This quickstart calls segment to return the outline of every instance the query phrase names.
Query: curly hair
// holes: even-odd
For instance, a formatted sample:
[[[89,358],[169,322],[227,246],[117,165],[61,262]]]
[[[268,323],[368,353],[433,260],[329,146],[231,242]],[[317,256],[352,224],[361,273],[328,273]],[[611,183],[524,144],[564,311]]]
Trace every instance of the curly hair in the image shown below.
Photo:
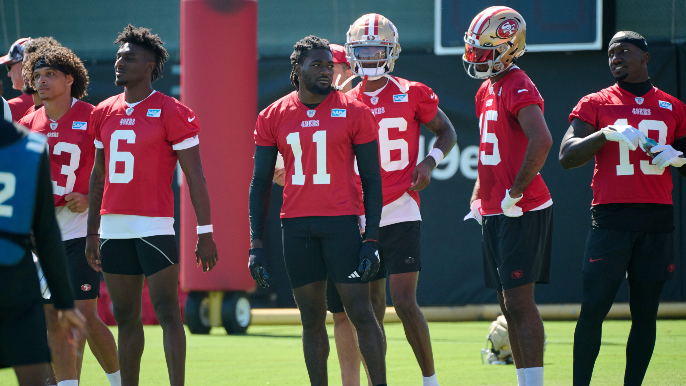
[[[25,45],[24,50],[24,56],[26,59],[30,55],[34,53],[39,49],[44,46],[62,46],[59,42],[52,37],[40,37],[38,38],[32,39]],[[37,93],[37,92],[31,83],[25,83],[22,88],[22,92],[31,95]]]
[[[314,35],[310,35],[302,39],[295,44],[293,53],[290,56],[290,60],[292,65],[292,69],[290,77],[291,82],[298,91],[299,89],[299,80],[295,71],[298,64],[302,65],[312,50],[319,49],[325,49],[330,51],[329,42],[327,39],[320,38]]]
[[[34,68],[38,60],[43,59],[48,65],[61,71],[73,77],[73,83],[71,87],[71,96],[80,100],[87,95],[87,87],[89,83],[89,78],[88,73],[84,66],[82,61],[69,49],[65,47],[48,45],[41,47],[35,52],[28,57],[23,66],[22,70],[24,78],[28,80],[31,84],[35,84],[33,67]]]
[[[118,37],[113,43],[121,45],[128,43],[134,44],[153,54],[155,58],[155,67],[152,72],[151,81],[154,82],[161,76],[164,66],[164,64],[169,55],[166,49],[162,47],[164,43],[157,34],[152,34],[150,29],[142,27],[137,28],[130,24],[118,35]]]
[[[62,44],[52,37],[40,37],[38,38],[32,39],[25,45],[24,50],[24,56],[29,55],[35,53],[39,49],[44,46],[57,46],[61,48]]]

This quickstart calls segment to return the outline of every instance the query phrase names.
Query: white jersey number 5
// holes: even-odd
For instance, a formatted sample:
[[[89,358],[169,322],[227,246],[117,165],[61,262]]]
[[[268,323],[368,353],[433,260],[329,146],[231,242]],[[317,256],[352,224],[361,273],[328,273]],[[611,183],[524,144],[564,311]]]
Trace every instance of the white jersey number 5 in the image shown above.
[[[481,115],[479,122],[481,133],[481,143],[492,143],[493,147],[492,154],[488,154],[484,151],[480,151],[480,159],[482,164],[493,166],[498,165],[501,161],[498,145],[498,139],[495,133],[488,133],[488,121],[497,121],[498,115],[498,110],[488,110]]]

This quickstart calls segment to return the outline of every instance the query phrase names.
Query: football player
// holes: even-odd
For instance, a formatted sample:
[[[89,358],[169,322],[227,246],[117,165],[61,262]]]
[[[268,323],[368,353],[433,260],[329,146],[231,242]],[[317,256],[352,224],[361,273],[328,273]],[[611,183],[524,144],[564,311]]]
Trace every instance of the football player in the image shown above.
[[[28,57],[42,47],[50,45],[53,46],[63,46],[52,37],[38,37],[40,38],[31,39],[26,43],[24,51],[24,63],[28,62]],[[33,100],[33,105],[28,108],[24,114],[25,116],[39,109],[44,104],[34,87],[24,77],[24,85],[21,92],[32,96]]]
[[[534,299],[534,285],[549,283],[551,252],[553,208],[550,193],[539,172],[544,164],[553,141],[543,116],[544,100],[530,79],[514,62],[525,52],[526,22],[519,13],[508,7],[497,6],[485,9],[473,19],[465,36],[464,68],[470,77],[484,80],[476,95],[476,114],[479,120],[480,134],[480,152],[478,166],[478,176],[469,205],[483,215],[483,251],[485,282],[487,287],[496,290],[499,303],[508,325],[511,345],[519,385],[543,385],[543,364],[544,330]],[[472,204],[480,200],[481,207]]]
[[[24,50],[26,45],[32,38],[21,38],[14,42],[10,48],[7,55],[0,57],[0,65],[5,65],[8,71],[7,76],[11,79],[12,87],[16,90],[22,90],[24,83],[24,79],[22,75],[22,70],[24,55]],[[23,116],[27,109],[33,106],[33,98],[31,94],[23,93],[18,97],[14,98],[7,101],[12,112],[12,115],[16,121]]]
[[[329,44],[333,55],[334,69],[333,79],[335,84],[341,79],[346,80],[354,75],[351,70],[345,55],[344,47],[336,44]],[[277,163],[274,174],[273,179],[279,186],[284,186],[285,182],[285,170],[282,156],[279,154],[277,158]],[[344,93],[352,89],[352,83],[348,83],[344,88],[339,91],[345,92]]]
[[[78,340],[85,332],[83,316],[75,309],[58,224],[55,218],[48,154],[46,150],[46,136],[30,132],[25,128],[0,119],[0,182],[3,186],[3,201],[0,207],[0,290],[0,369],[13,367],[20,386],[45,385],[48,374],[48,365],[50,358],[43,305],[35,266],[31,257],[32,234],[45,272],[46,279],[53,291],[55,308],[59,310],[60,325],[64,334],[68,334],[71,341]]]
[[[113,385],[120,385],[116,345],[111,331],[99,318],[97,312],[97,301],[100,285],[100,273],[90,267],[85,256],[86,230],[88,211],[88,186],[93,164],[95,150],[92,135],[88,133],[87,126],[93,106],[80,100],[85,96],[89,80],[87,72],[79,58],[70,50],[60,46],[46,45],[41,49],[32,52],[24,62],[24,77],[37,92],[43,102],[43,107],[21,119],[18,123],[47,136],[52,175],[55,211],[67,256],[67,261],[76,308],[86,317],[89,346]],[[79,381],[82,362],[82,354],[86,341],[86,335],[80,338],[75,348],[69,344],[59,325],[57,309],[51,304],[45,304],[46,318],[55,374],[59,386],[66,386]]]
[[[610,70],[616,81],[614,85],[582,98],[569,116],[570,126],[562,141],[558,160],[565,169],[580,167],[595,157],[595,169],[592,180],[593,196],[591,212],[591,225],[586,242],[583,264],[583,300],[574,338],[574,385],[589,385],[601,342],[602,324],[613,303],[621,282],[627,276],[630,290],[630,305],[632,324],[626,350],[625,385],[641,385],[650,361],[656,339],[656,320],[660,297],[665,281],[673,278],[675,269],[674,218],[672,195],[672,174],[667,167],[674,166],[681,176],[686,176],[686,159],[682,156],[686,149],[686,106],[678,99],[652,86],[647,67],[650,57],[645,39],[636,32],[622,31],[613,36],[608,47],[608,59]]]
[[[202,169],[198,136],[200,128],[196,114],[178,101],[153,89],[152,84],[160,75],[168,55],[160,38],[148,29],[128,25],[114,42],[119,45],[115,67],[115,84],[124,87],[124,92],[102,102],[93,110],[88,128],[95,138],[95,161],[89,189],[90,194],[86,254],[92,267],[102,271],[113,305],[113,313],[119,327],[118,343],[122,385],[137,384],[144,345],[141,305],[144,279],[147,283],[155,314],[163,330],[165,355],[171,386],[184,384],[186,346],[184,329],[179,308],[178,291],[179,266],[173,226],[174,218],[172,180],[177,159],[185,175],[198,223],[197,261],[205,272],[212,269],[217,261],[217,250],[212,235],[209,197]]]
[[[268,259],[262,245],[263,230],[268,211],[272,177],[278,151],[283,155],[285,167],[285,184],[281,211],[284,257],[295,299],[300,310],[303,327],[303,347],[311,385],[327,385],[327,363],[329,345],[325,322],[327,275],[335,282],[351,321],[356,327],[362,354],[368,366],[373,385],[386,385],[383,335],[372,311],[368,282],[377,272],[380,264],[378,236],[382,204],[382,189],[378,158],[377,132],[378,125],[369,109],[358,101],[332,88],[334,63],[328,40],[309,35],[295,44],[291,59],[291,80],[296,90],[272,104],[258,115],[255,132],[254,172],[250,190],[251,248],[249,252],[249,269],[257,284],[266,286]],[[360,162],[359,172],[364,190],[363,199],[368,218],[364,241],[361,236],[358,224],[360,200],[355,181],[354,164],[355,156]]]
[[[390,20],[379,14],[367,14],[356,20],[348,30],[345,49],[355,75],[362,77],[364,81],[347,94],[369,106],[379,125],[379,151],[384,198],[379,238],[383,251],[382,258],[384,267],[371,282],[373,307],[380,325],[382,325],[386,306],[386,270],[389,276],[389,286],[392,300],[423,375],[423,385],[438,385],[434,364],[428,325],[416,301],[416,291],[419,272],[422,268],[419,192],[429,184],[432,171],[456,143],[456,134],[450,121],[438,107],[438,98],[432,89],[421,83],[410,81],[389,75],[401,50],[397,29]],[[328,310],[334,314],[334,329],[344,385],[359,385],[359,360],[350,325],[339,296],[331,285],[328,292]],[[430,154],[418,163],[420,123],[436,134],[436,141]],[[352,78],[342,84],[347,87]],[[391,152],[400,152],[399,156],[393,156]],[[365,214],[360,221],[364,224]]]

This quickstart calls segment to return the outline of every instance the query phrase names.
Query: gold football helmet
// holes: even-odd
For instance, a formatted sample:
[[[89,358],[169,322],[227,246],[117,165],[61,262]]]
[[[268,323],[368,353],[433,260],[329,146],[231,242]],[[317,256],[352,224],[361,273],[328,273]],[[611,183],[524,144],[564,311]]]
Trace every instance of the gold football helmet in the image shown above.
[[[472,21],[464,37],[465,45],[465,52],[463,56],[463,64],[468,75],[473,78],[484,79],[501,73],[511,66],[525,52],[526,24],[522,16],[512,8],[501,6],[494,6],[486,9],[478,14]]]
[[[388,74],[393,71],[395,61],[398,57],[401,49],[398,39],[398,31],[392,22],[381,14],[367,14],[356,20],[350,27],[347,33],[345,48],[346,56],[354,73],[361,77],[366,77],[370,80],[375,80],[385,76],[392,80]],[[351,76],[348,81],[352,80]]]

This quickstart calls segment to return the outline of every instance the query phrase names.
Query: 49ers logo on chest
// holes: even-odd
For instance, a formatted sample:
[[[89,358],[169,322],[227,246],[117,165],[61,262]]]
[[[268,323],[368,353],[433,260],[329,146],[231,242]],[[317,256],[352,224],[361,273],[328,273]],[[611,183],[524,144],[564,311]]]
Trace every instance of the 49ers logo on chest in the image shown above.
[[[503,38],[509,38],[517,32],[518,28],[518,24],[516,20],[512,19],[503,22],[498,26],[497,33],[498,37]]]

